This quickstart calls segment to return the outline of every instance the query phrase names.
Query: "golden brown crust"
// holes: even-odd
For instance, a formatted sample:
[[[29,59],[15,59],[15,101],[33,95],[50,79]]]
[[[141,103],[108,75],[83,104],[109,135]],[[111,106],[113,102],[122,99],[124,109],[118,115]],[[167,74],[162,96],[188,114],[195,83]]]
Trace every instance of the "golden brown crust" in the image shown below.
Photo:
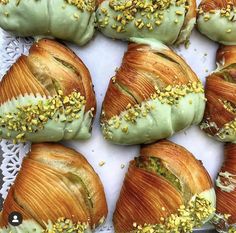
[[[215,10],[225,8],[228,6],[226,5],[231,5],[236,6],[236,0],[202,0],[200,6],[199,6],[204,12],[208,12],[212,10]]]
[[[172,51],[168,49],[162,49],[158,51],[147,45],[130,43],[128,49],[124,56],[122,64],[112,81],[110,82],[103,104],[103,110],[106,115],[102,117],[102,121],[107,120],[114,116],[119,114],[126,109],[127,103],[132,105],[139,104],[145,100],[150,99],[152,94],[155,93],[156,88],[162,89],[170,85],[179,85],[186,84],[190,82],[200,82],[197,76],[185,62],[184,60]]]
[[[181,204],[183,204],[182,198],[179,192],[167,181],[161,178],[161,177],[145,171],[134,166],[133,162],[131,162],[129,169],[126,175],[120,195],[117,203],[115,212],[113,218],[115,228],[116,232],[121,233],[125,233],[131,231],[133,223],[136,223],[142,225],[146,223],[154,224],[161,223],[161,217],[165,218],[171,214],[176,212]],[[166,211],[163,211],[163,207],[164,207]]]
[[[220,187],[216,187],[217,205],[216,212],[218,213],[231,215],[228,220],[228,224],[232,224],[236,223],[236,210],[235,206],[236,194],[236,189],[235,189],[231,192],[227,192],[223,191]],[[234,176],[231,178],[235,179],[236,173],[236,144],[231,143],[233,144],[226,144],[225,149],[225,160],[220,172],[227,172]],[[227,179],[221,178],[221,181],[225,182],[226,185],[229,184]]]
[[[52,40],[44,39],[34,43],[30,50],[29,57],[23,56],[15,63],[4,77],[2,83],[0,83],[0,90],[2,94],[0,100],[0,104],[17,97],[21,95],[30,94],[36,95],[37,94],[44,95],[47,97],[56,95],[58,89],[61,89],[65,95],[69,95],[71,92],[76,91],[80,92],[86,99],[86,111],[96,107],[96,102],[89,71],[83,63],[72,51],[61,44]]]
[[[217,52],[216,59],[219,65],[219,69],[215,72],[208,76],[206,80],[206,94],[207,102],[203,122],[207,122],[207,124],[213,124],[217,127],[208,127],[203,129],[210,135],[215,135],[225,124],[230,122],[234,120],[236,116],[236,112],[232,111],[232,110],[236,105],[236,46],[221,46]],[[231,105],[232,109],[227,107],[227,103]]]
[[[43,226],[43,222],[50,220],[54,222],[60,217],[64,217],[70,219],[74,222],[88,222],[91,227],[99,225],[99,221],[107,215],[107,206],[103,186],[98,176],[82,155],[73,150],[57,144],[43,143],[45,144],[34,144],[31,151],[28,156],[24,159],[21,170],[17,176],[16,180],[9,193],[3,206],[3,212],[0,224],[2,226],[7,225],[7,217],[9,213],[13,211],[16,205],[25,219],[32,218]]]
[[[130,232],[133,228],[133,223],[137,223],[138,225],[151,224],[157,224],[161,223],[161,218],[166,218],[172,214],[176,214],[180,206],[185,204],[190,201],[191,197],[202,192],[213,188],[213,185],[209,175],[200,162],[194,158],[192,154],[182,147],[166,140],[162,140],[157,143],[141,147],[139,161],[146,161],[151,158],[158,158],[164,165],[179,181],[181,185],[180,189],[164,176],[159,174],[153,170],[148,170],[142,166],[138,165],[137,161],[131,161],[129,166],[117,204],[113,219],[116,232],[121,233]],[[185,192],[190,192],[190,194],[186,194]]]

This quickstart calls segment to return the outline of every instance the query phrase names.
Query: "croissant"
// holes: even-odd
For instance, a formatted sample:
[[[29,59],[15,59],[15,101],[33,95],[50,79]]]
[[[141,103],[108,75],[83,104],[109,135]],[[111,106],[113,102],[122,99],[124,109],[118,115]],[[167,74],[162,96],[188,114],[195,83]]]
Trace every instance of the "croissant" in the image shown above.
[[[18,36],[28,36],[53,37],[73,42],[79,45],[84,45],[93,37],[95,24],[95,16],[96,0],[82,0],[78,1],[74,0],[39,0],[35,1],[19,0],[0,0],[0,27],[13,33]]]
[[[216,194],[217,198],[216,207],[216,216],[214,219],[216,226],[220,232],[227,232],[232,233],[236,232],[236,210],[235,206],[236,190],[236,144],[225,144],[225,160],[220,172],[216,181]]]
[[[40,40],[31,47],[28,57],[22,55],[3,78],[0,84],[0,137],[17,141],[29,140],[33,142],[58,141],[72,139],[88,139],[91,135],[91,126],[96,107],[96,103],[90,73],[83,63],[72,51],[60,44],[52,40]]]
[[[158,1],[152,0],[148,1],[142,0],[100,0],[98,8],[96,12],[98,28],[104,35],[116,39],[129,40],[134,37],[139,38],[151,38],[159,40],[166,44],[179,44],[188,40],[196,21],[196,4],[195,0],[162,0]]]
[[[128,171],[125,177],[122,189],[118,200],[113,218],[115,229],[117,233],[137,232],[153,232],[157,233],[178,232],[192,232],[193,228],[209,220],[214,215],[215,201],[215,194],[212,182],[207,172],[200,161],[196,160],[192,154],[184,148],[169,141],[163,140],[160,142],[141,147],[140,156],[131,161]]]
[[[220,43],[226,45],[236,45],[236,0],[202,0],[199,8],[197,22],[197,26],[200,32],[212,40]]]
[[[42,144],[33,144],[31,151],[23,161],[22,167],[16,178],[15,182],[11,187],[4,203],[0,219],[0,227],[2,227],[3,233],[8,230],[17,231],[18,229],[8,225],[8,217],[11,212],[16,211],[22,214],[23,218],[23,223],[19,227],[23,233],[29,232],[32,233],[33,229],[40,230],[36,232],[68,232],[74,233],[81,232],[87,232],[83,229],[91,230],[104,222],[107,212],[107,206],[103,186],[98,176],[88,162],[82,155],[75,151],[58,144],[53,144],[46,143]],[[64,228],[64,231],[59,230]]]
[[[217,62],[218,66],[217,70],[207,77],[206,82],[206,95],[207,101],[205,113],[201,127],[206,133],[214,137],[218,140],[226,142],[232,142],[236,140],[236,107],[235,109],[236,99],[236,46],[221,46],[217,52]]]
[[[159,139],[166,138],[177,132],[190,126],[190,125],[200,123],[203,116],[205,105],[204,92],[202,84],[196,75],[185,62],[185,61],[173,52],[167,47],[153,40],[140,39],[135,41],[142,44],[130,44],[127,51],[124,56],[122,64],[115,76],[111,79],[103,104],[103,108],[101,118],[101,126],[105,138],[117,144],[137,144],[154,142]]]

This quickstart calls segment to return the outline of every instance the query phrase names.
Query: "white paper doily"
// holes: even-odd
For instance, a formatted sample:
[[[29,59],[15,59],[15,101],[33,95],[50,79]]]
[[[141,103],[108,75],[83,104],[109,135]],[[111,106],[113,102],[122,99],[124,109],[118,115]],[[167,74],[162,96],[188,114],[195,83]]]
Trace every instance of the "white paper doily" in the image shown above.
[[[119,146],[106,142],[101,135],[99,124],[99,116],[103,99],[110,79],[114,74],[115,70],[120,64],[123,54],[127,47],[127,43],[110,40],[98,34],[95,39],[86,46],[80,49],[77,46],[67,43],[79,56],[90,70],[95,88],[97,100],[97,107],[98,111],[93,128],[93,135],[90,140],[83,142],[74,142],[76,141],[62,142],[66,145],[75,149],[85,155],[85,156],[99,175],[104,185],[109,209],[109,213],[107,219],[107,223],[97,231],[113,232],[112,221],[112,216],[119,193],[128,164],[131,159],[138,154],[139,146]],[[191,128],[175,135],[171,140],[185,147],[189,150],[200,160],[201,160],[214,180],[223,160],[223,144],[215,141],[206,136],[198,127],[191,127]],[[203,37],[195,31],[192,36],[190,48],[187,50],[182,47],[178,48],[177,52],[182,55],[193,69],[204,82],[206,76],[211,70],[215,69],[215,53],[217,45]],[[0,190],[0,196],[5,198],[8,190],[15,178],[15,176],[19,170],[23,157],[30,148],[29,143],[15,145],[3,139],[0,143],[0,147],[3,152],[3,160],[0,168],[3,175],[3,184]],[[33,40],[32,39],[20,38],[12,36],[4,32],[0,28],[0,78],[4,74],[20,55],[27,52]],[[101,167],[98,165],[100,161],[106,161],[105,165]],[[125,169],[121,169],[121,164],[125,164]],[[207,228],[203,228],[203,232],[206,233]]]

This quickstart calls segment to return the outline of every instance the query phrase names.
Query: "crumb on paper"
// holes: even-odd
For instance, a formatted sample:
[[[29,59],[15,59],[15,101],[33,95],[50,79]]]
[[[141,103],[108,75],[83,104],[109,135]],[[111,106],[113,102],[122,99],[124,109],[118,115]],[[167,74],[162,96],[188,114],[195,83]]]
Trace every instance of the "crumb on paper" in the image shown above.
[[[121,169],[124,169],[125,168],[125,164],[121,164]]]
[[[101,167],[105,165],[105,161],[100,161],[99,164],[100,168]]]

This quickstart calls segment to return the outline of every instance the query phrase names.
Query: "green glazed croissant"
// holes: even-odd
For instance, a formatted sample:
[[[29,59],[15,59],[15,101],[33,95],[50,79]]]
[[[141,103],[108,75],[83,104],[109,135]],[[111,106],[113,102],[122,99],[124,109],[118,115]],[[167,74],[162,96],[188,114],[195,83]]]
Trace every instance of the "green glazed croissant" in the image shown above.
[[[101,118],[101,126],[105,138],[113,143],[131,145],[131,144],[150,143],[160,139],[166,138],[181,130],[200,123],[203,116],[205,105],[204,90],[201,82],[184,60],[167,47],[157,42],[140,39],[135,41],[143,44],[130,44],[126,53],[125,53],[121,67],[117,71],[116,75],[111,79],[103,104],[103,108]]]
[[[23,141],[28,140],[34,142],[56,141],[74,139],[88,139],[91,135],[91,127],[96,109],[96,102],[90,74],[88,70],[81,60],[70,50],[59,43],[52,40],[41,40],[32,46],[28,56],[22,55],[6,74],[0,84],[0,138],[13,139],[16,141]]]
[[[84,157],[79,153],[71,149],[65,147],[59,144],[46,143],[40,144],[33,144],[30,152],[23,161],[21,169],[9,191],[0,214],[0,233],[83,233],[87,233],[99,226],[104,222],[107,215],[107,205],[103,186],[98,175]],[[8,215],[15,211],[22,215],[23,222],[17,228],[8,223]]]
[[[79,45],[84,45],[91,39],[94,33],[95,15],[95,10],[96,4],[95,0],[82,0],[78,1],[74,0],[0,0],[0,27],[19,36],[49,36],[73,42]]]
[[[160,142],[141,147],[140,156],[131,161],[117,202],[113,218],[116,233],[191,233],[195,227],[199,227],[211,219],[215,212],[216,197],[213,185],[209,175],[201,162],[196,159],[191,153],[184,148],[169,141],[158,141]]]
[[[236,0],[202,0],[201,5],[200,3],[197,24],[198,28],[201,33],[205,35],[212,40],[220,43],[226,45],[236,45]]]
[[[152,0],[102,0],[100,3],[96,13],[97,15],[97,21],[99,30],[106,36],[116,39],[129,40],[133,37],[142,38],[152,38],[169,45],[182,43],[188,39],[194,26],[196,19],[196,4],[195,0],[158,0],[160,1]]]

